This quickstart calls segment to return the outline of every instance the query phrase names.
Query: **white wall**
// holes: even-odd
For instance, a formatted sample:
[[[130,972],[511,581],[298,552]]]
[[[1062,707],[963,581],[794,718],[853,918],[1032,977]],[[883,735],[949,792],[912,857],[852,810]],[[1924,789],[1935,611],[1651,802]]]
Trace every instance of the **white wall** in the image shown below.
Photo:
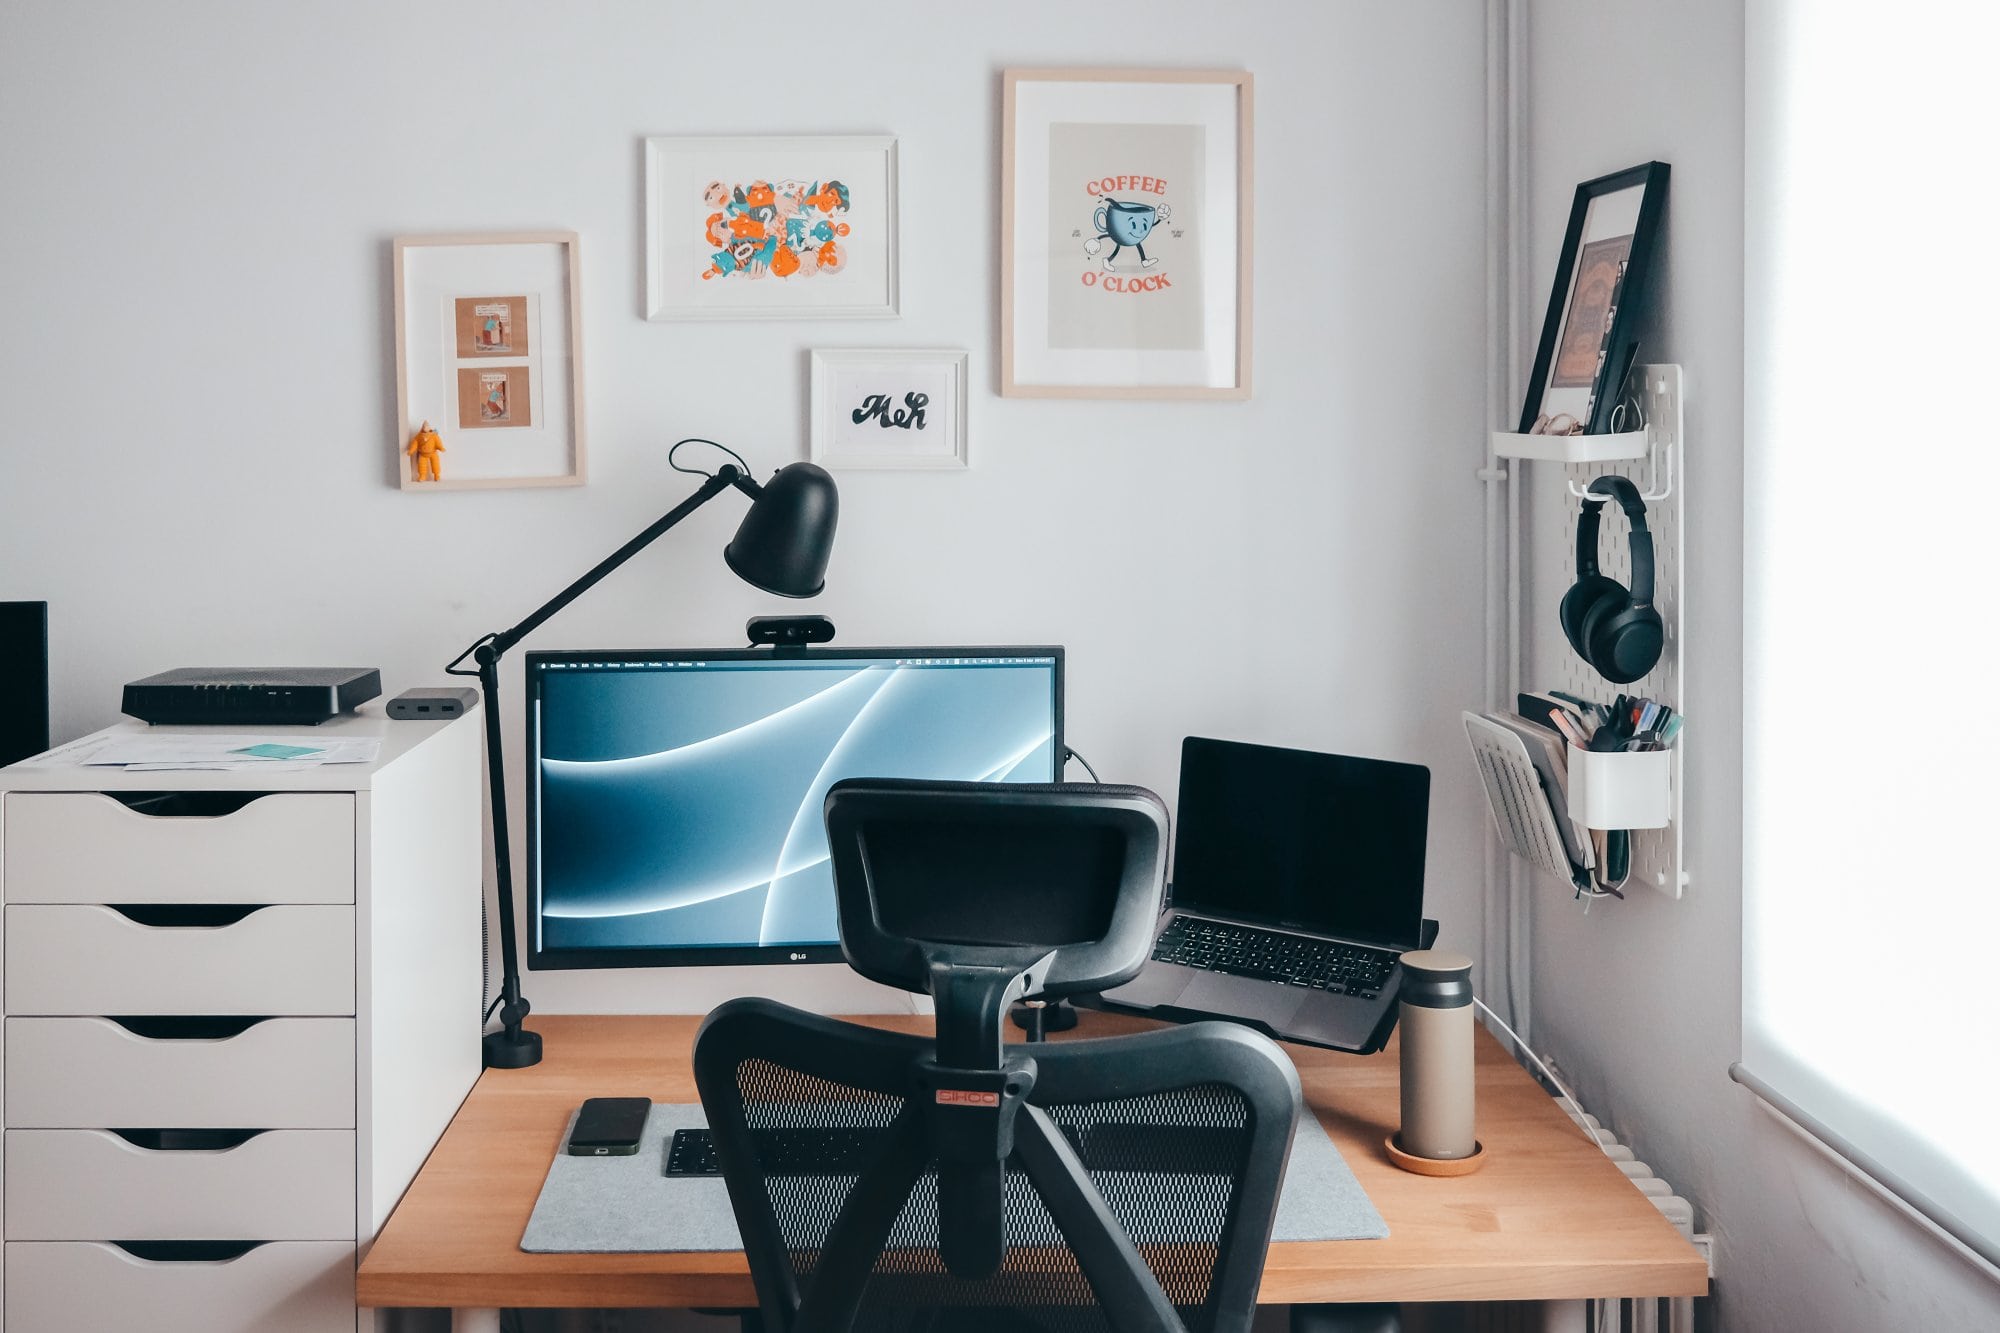
[[[1151,2],[1133,16],[1042,0],[979,7],[876,0],[824,9],[652,3],[128,3],[3,0],[0,15],[0,595],[51,601],[55,732],[65,738],[115,720],[120,682],[181,664],[379,663],[390,691],[433,682],[463,644],[512,622],[687,492],[663,454],[678,435],[710,434],[767,469],[804,454],[805,352],[813,346],[967,346],[974,354],[970,473],[844,476],[844,529],[822,603],[846,643],[1060,641],[1071,649],[1070,738],[1104,776],[1173,791],[1179,738],[1200,733],[1416,760],[1435,770],[1428,902],[1450,942],[1477,954],[1481,813],[1455,710],[1479,697],[1479,449],[1483,344],[1483,14],[1460,0],[1330,4]],[[999,70],[1010,65],[1240,66],[1257,76],[1256,396],[1245,405],[1005,402],[996,396]],[[405,495],[396,490],[389,239],[400,233],[562,227],[581,232],[591,484],[585,489]],[[641,138],[648,133],[893,133],[902,139],[904,317],[895,322],[645,323],[641,305]],[[733,645],[747,615],[778,610],[727,575],[718,555],[741,510],[728,498],[712,505],[530,640],[535,647]],[[886,998],[834,969],[529,975],[527,992],[541,1010],[703,1009],[728,994],[765,988],[835,1008]],[[518,672],[506,705],[509,746],[520,747]]]
[[[1678,904],[1645,889],[1583,915],[1560,890],[1541,883],[1535,905],[1533,1006],[1537,1045],[1555,1054],[1586,1103],[1697,1206],[1698,1222],[1718,1238],[1715,1324],[1734,1333],[1992,1329],[2000,1303],[1993,1285],[1776,1125],[1725,1072],[1739,1052],[1741,810],[1744,14],[1736,0],[1700,0],[1667,9],[1638,0],[1563,0],[1531,7],[1528,136],[1535,324],[1538,329],[1575,182],[1655,157],[1673,166],[1663,260],[1664,300],[1641,357],[1686,366],[1688,645],[1687,855],[1693,884]],[[1534,660],[1549,665],[1564,648],[1553,609],[1571,574],[1574,505],[1542,479],[1534,495]]]

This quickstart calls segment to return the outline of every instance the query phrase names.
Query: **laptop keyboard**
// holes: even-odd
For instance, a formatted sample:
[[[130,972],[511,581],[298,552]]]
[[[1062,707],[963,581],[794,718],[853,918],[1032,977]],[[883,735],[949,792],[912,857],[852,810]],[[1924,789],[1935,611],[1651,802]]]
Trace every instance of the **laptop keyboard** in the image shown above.
[[[1377,998],[1399,958],[1396,952],[1326,941],[1285,932],[1177,916],[1156,942],[1153,960],[1371,999]]]

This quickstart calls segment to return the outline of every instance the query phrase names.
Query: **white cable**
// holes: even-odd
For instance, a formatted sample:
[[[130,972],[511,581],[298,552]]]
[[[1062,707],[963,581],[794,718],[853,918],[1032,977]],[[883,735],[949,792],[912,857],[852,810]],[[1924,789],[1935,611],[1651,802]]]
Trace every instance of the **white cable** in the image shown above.
[[[1527,1045],[1507,1022],[1499,1017],[1485,1002],[1475,997],[1474,1002],[1476,1008],[1504,1030],[1512,1040],[1517,1051],[1527,1056],[1569,1104],[1576,1114],[1580,1132],[1590,1133],[1582,1120],[1586,1113],[1577,1099],[1539,1056]]]

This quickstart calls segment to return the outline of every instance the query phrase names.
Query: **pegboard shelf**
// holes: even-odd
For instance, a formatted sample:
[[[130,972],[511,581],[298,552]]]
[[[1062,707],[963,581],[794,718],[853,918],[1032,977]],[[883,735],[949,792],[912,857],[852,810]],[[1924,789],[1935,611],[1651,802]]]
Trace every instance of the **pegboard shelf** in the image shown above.
[[[1664,643],[1658,664],[1642,679],[1619,686],[1603,678],[1564,643],[1554,677],[1516,687],[1555,690],[1608,704],[1619,692],[1655,700],[1680,712],[1685,693],[1685,465],[1683,423],[1683,370],[1676,364],[1635,366],[1624,395],[1643,407],[1644,430],[1611,435],[1550,437],[1491,432],[1493,455],[1562,465],[1570,500],[1580,499],[1594,479],[1611,474],[1627,475],[1642,494],[1654,547],[1655,605],[1661,617]],[[1678,900],[1690,882],[1684,863],[1684,755],[1686,731],[1669,750],[1648,754],[1593,756],[1571,772],[1571,815],[1591,828],[1616,819],[1631,832],[1631,871],[1625,887],[1644,885]],[[1600,571],[1629,587],[1631,580],[1627,523],[1618,505],[1606,505],[1601,516]],[[1643,761],[1615,770],[1633,784],[1614,794],[1605,782],[1610,771],[1585,768],[1601,759]],[[1568,884],[1540,851],[1509,837],[1510,849]],[[1478,755],[1492,796],[1494,778],[1490,756]],[[1573,502],[1562,509],[1573,531],[1577,512]],[[1495,816],[1506,830],[1506,812],[1496,803]],[[1524,534],[1514,530],[1508,540],[1518,548]],[[1525,506],[1509,506],[1517,524]],[[1518,604],[1511,608],[1517,623],[1523,612]]]
[[[1651,433],[1647,430],[1611,434],[1552,435],[1494,431],[1490,434],[1493,453],[1501,458],[1574,464],[1642,459],[1647,457]]]

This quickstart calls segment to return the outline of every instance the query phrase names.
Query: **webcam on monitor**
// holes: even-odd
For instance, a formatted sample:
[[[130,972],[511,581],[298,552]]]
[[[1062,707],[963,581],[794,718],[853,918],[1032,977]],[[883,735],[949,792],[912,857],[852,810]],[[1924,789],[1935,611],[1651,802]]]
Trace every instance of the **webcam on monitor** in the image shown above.
[[[821,616],[783,617],[760,616],[749,619],[745,627],[750,644],[792,647],[829,642],[835,637],[835,628],[831,621]]]

